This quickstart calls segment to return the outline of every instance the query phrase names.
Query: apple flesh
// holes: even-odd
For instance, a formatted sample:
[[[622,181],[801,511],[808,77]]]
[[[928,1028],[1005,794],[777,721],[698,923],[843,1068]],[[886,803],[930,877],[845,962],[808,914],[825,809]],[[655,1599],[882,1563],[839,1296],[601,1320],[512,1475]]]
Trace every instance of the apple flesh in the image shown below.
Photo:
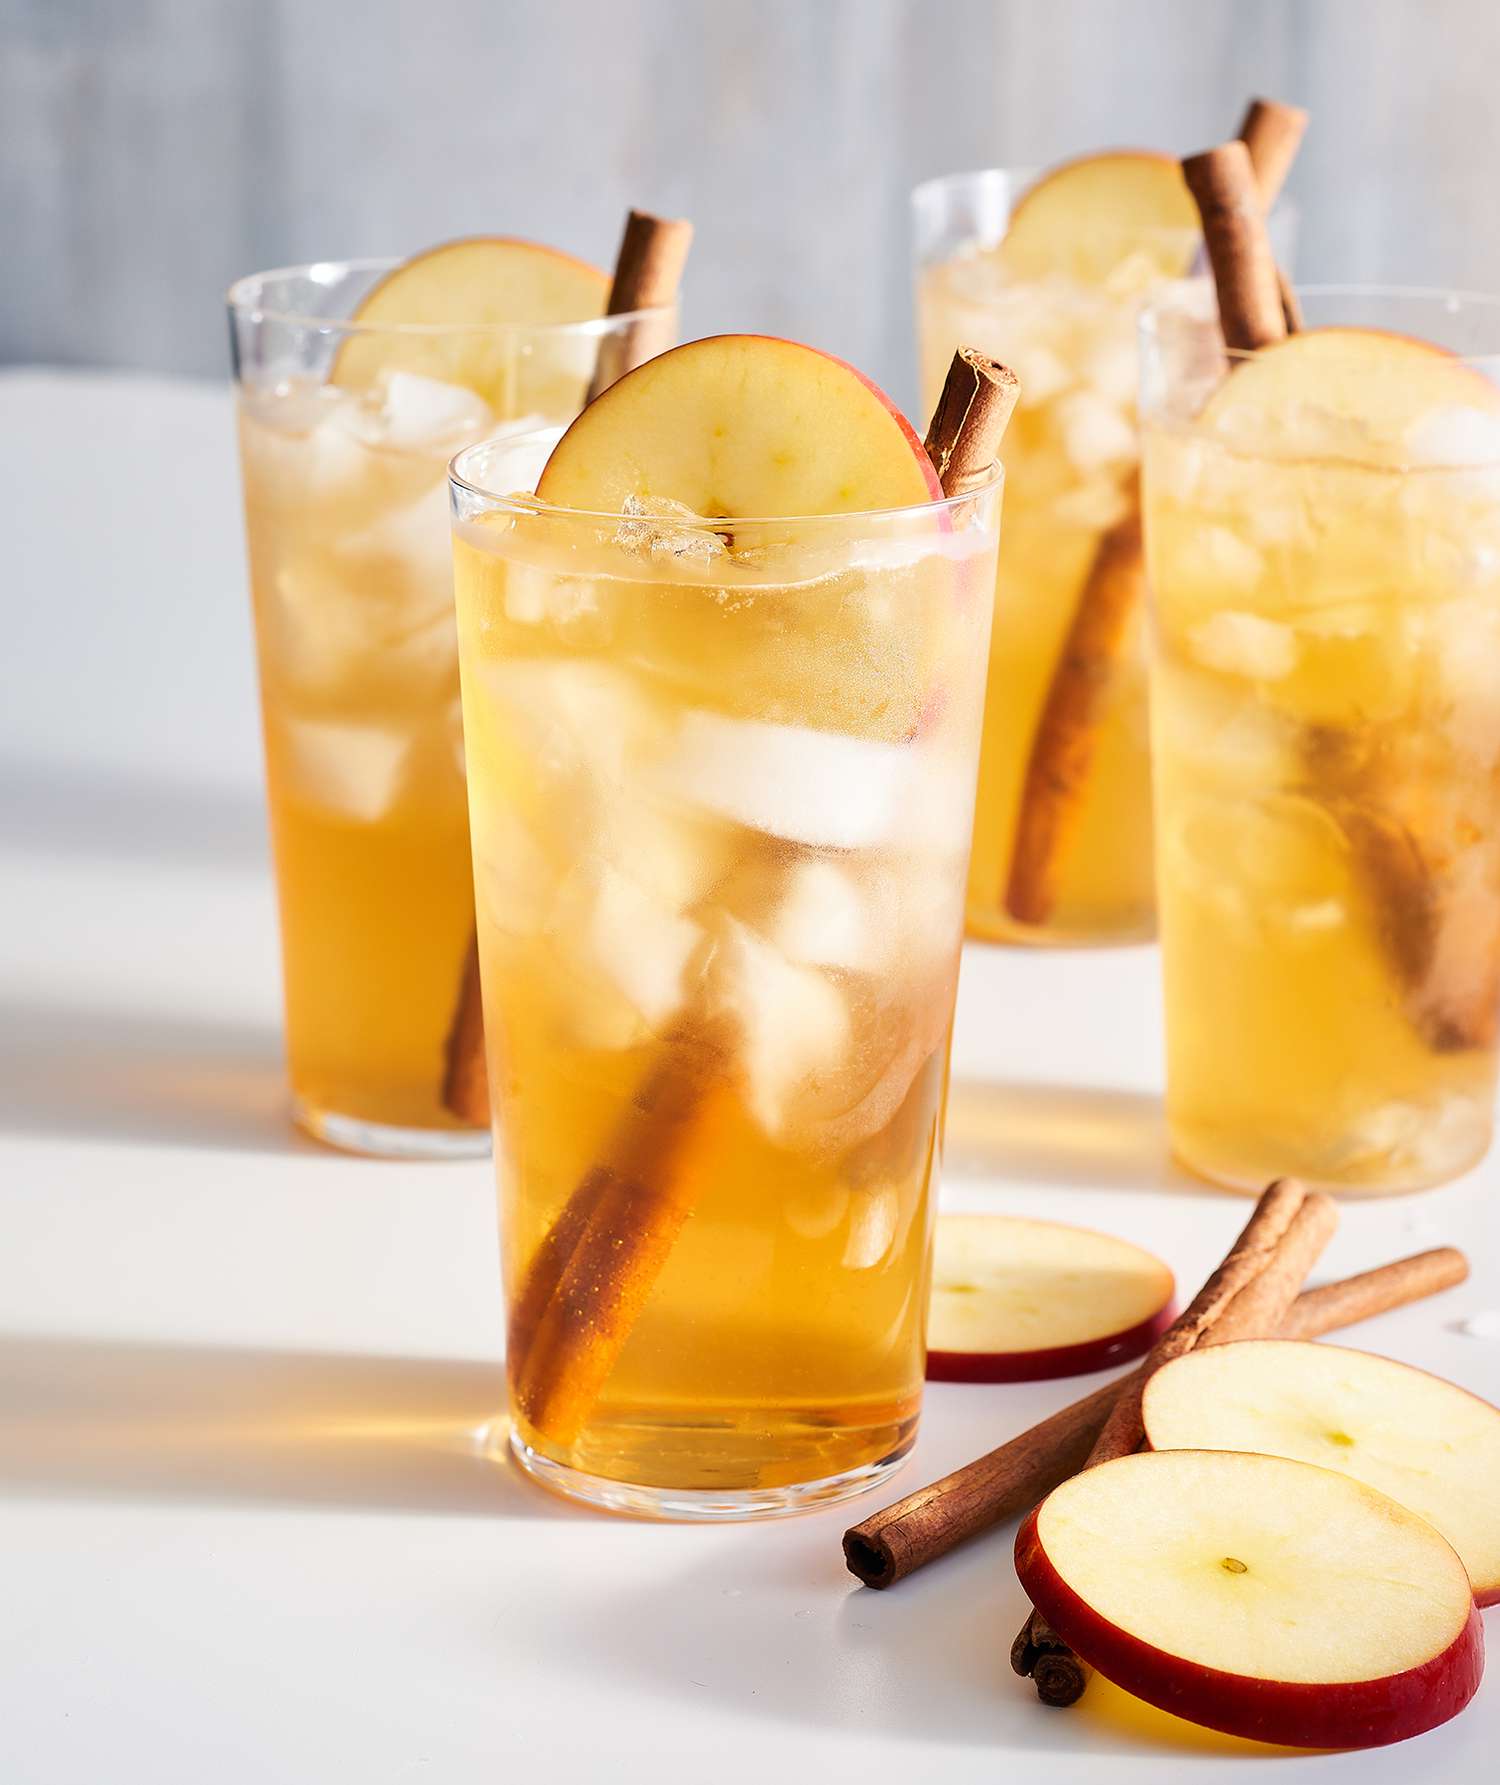
[[[1477,426],[1487,444],[1481,453],[1486,463],[1500,457],[1500,390],[1478,370],[1432,342],[1387,331],[1357,327],[1307,328],[1241,361],[1204,406],[1201,418],[1212,429],[1257,451],[1317,457],[1324,455],[1383,465],[1462,463]],[[1460,448],[1456,461],[1445,449],[1445,434]]]
[[[604,392],[576,419],[555,448],[537,486],[537,496],[556,506],[600,513],[621,514],[629,497],[645,503],[675,502],[708,519],[840,514],[920,505],[941,498],[937,475],[920,441],[895,405],[871,382],[836,357],[790,341],[754,335],[723,335],[685,344],[639,366]]]
[[[1143,1395],[1143,1417],[1148,1442],[1154,1450],[1250,1451],[1291,1458],[1337,1470],[1384,1493],[1437,1527],[1463,1560],[1480,1606],[1500,1602],[1500,1410],[1450,1382],[1393,1360],[1345,1348],[1290,1340],[1246,1340],[1187,1353],[1154,1373]]]
[[[401,263],[367,292],[350,319],[358,326],[342,338],[330,374],[330,382],[348,389],[367,389],[395,369],[476,390],[501,417],[514,412],[507,395],[516,377],[514,344],[495,335],[502,327],[550,327],[591,321],[605,314],[610,282],[605,272],[556,249],[513,238],[475,237],[445,243]],[[585,335],[579,342],[579,366],[558,369],[578,375],[566,380],[570,388],[582,381],[567,407],[576,410],[591,374],[598,343]],[[430,334],[399,332],[399,325],[449,325]]]
[[[1188,269],[1200,238],[1200,219],[1176,159],[1155,151],[1121,150],[1070,160],[1041,175],[1018,200],[997,253],[1008,275],[1020,281],[1065,276],[1090,284],[1102,284],[1128,259],[1139,254],[1158,277],[1181,277]]]
[[[1300,1462],[1260,1455],[1181,1450],[1145,1452],[1091,1467],[1053,1491],[1025,1521],[1016,1541],[1017,1574],[1039,1612],[1079,1655],[1115,1684],[1152,1705],[1221,1732],[1282,1745],[1324,1748],[1377,1746],[1419,1734],[1455,1716],[1473,1697],[1483,1672],[1483,1632],[1467,1575],[1457,1553],[1430,1524],[1362,1482]]]
[[[1173,1273],[1150,1253],[1114,1236],[1056,1223],[1004,1216],[945,1214],[937,1223],[928,1336],[927,1376],[934,1381],[1014,1382],[1067,1376],[1099,1369],[1143,1355],[1173,1318]]]

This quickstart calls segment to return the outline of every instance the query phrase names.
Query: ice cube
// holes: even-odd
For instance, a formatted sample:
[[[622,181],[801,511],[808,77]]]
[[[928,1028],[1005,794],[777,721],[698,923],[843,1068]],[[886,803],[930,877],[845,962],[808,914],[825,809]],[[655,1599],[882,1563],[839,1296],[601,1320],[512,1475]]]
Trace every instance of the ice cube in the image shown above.
[[[1067,361],[1051,347],[1041,342],[1037,342],[1007,349],[1007,361],[1015,373],[1020,385],[1020,402],[1024,407],[1037,408],[1050,402],[1074,383],[1075,375]]]
[[[814,1240],[828,1237],[843,1223],[850,1205],[851,1193],[845,1185],[837,1182],[826,1182],[815,1186],[795,1189],[783,1205],[784,1219],[793,1232],[804,1238]]]
[[[375,725],[348,722],[282,718],[275,728],[284,745],[287,769],[295,798],[358,823],[374,823],[394,805],[400,789],[410,740],[403,733]]]
[[[797,861],[784,876],[784,890],[765,927],[767,936],[786,957],[801,964],[877,973],[887,961],[892,940],[890,900],[879,895],[888,889],[876,885],[874,873],[857,876],[830,861],[807,859]]]
[[[1467,466],[1500,464],[1500,414],[1494,410],[1460,406],[1443,406],[1426,411],[1407,427],[1403,442],[1408,462],[1418,465]]]
[[[853,849],[869,847],[892,834],[901,819],[914,776],[912,747],[792,725],[733,719],[713,711],[692,708],[682,714],[676,735],[658,767],[658,785],[668,795],[740,825],[813,847]]]
[[[1465,1317],[1454,1323],[1454,1330],[1463,1336],[1483,1340],[1500,1340],[1500,1309],[1488,1309]]]
[[[797,1094],[837,1067],[851,1049],[851,1019],[842,993],[821,972],[795,963],[736,919],[721,918],[714,953],[708,969],[708,994],[716,1011],[729,1017],[738,1032],[736,1063],[747,1108],[772,1139],[783,1138]]]
[[[1139,359],[1133,332],[1128,329],[1121,334],[1111,330],[1103,332],[1084,352],[1078,368],[1083,379],[1105,402],[1122,411],[1131,412],[1136,404],[1139,373]]]
[[[636,556],[655,561],[668,561],[703,567],[729,556],[726,542],[708,525],[707,520],[681,503],[667,498],[640,498],[633,494],[626,496],[621,511],[626,518],[613,535],[616,543]]]
[[[1052,503],[1052,516],[1059,526],[1095,533],[1106,531],[1125,516],[1131,506],[1131,498],[1116,474],[1104,474],[1087,478],[1064,490]]]
[[[1209,584],[1221,595],[1240,595],[1249,593],[1260,582],[1266,564],[1260,552],[1227,527],[1212,525],[1199,528],[1194,538],[1193,569],[1196,577]]]
[[[551,910],[557,875],[539,840],[511,807],[489,800],[474,815],[473,843],[477,906],[482,923],[509,935],[527,937],[540,933]]]
[[[596,792],[606,792],[634,774],[638,759],[663,735],[664,723],[659,709],[629,672],[590,658],[537,657],[493,659],[480,666],[486,691],[516,728],[547,777],[587,776]]]
[[[241,445],[247,495],[252,504],[267,502],[278,508],[296,510],[331,507],[340,513],[351,506],[368,507],[359,500],[369,475],[369,458],[350,421],[361,405],[358,396],[328,386],[289,382],[242,395]]]
[[[1138,449],[1136,430],[1117,407],[1090,390],[1077,390],[1062,398],[1054,407],[1052,413],[1063,451],[1072,467],[1078,472],[1089,473],[1109,467],[1122,467],[1136,460]]]
[[[701,927],[661,902],[649,889],[608,863],[594,859],[572,869],[559,888],[549,926],[575,965],[590,969],[614,988],[652,1029],[662,1027],[683,1002],[685,969],[704,936]]]
[[[1394,1101],[1368,1109],[1344,1123],[1338,1143],[1329,1150],[1329,1167],[1334,1173],[1373,1174],[1393,1170],[1423,1178],[1451,1176],[1456,1162],[1477,1156],[1483,1151],[1490,1127],[1489,1101],[1454,1093],[1424,1101]]]
[[[449,446],[455,447],[482,435],[491,421],[491,410],[471,389],[398,369],[385,375],[377,390],[379,409],[367,406],[362,413],[361,430],[368,443],[403,452],[436,453]]]
[[[1191,653],[1206,666],[1217,671],[1259,681],[1274,681],[1286,677],[1296,667],[1299,651],[1297,636],[1291,627],[1250,613],[1224,609],[1190,629],[1188,636]]]
[[[887,1257],[899,1227],[900,1204],[896,1185],[878,1183],[863,1189],[857,1194],[850,1211],[848,1236],[841,1262],[845,1269],[863,1270],[875,1268]]]
[[[407,617],[413,626],[452,609],[452,552],[447,481],[440,478],[415,501],[386,508],[372,524],[344,538],[336,548],[340,557],[349,561],[353,573],[383,580],[409,605]]]

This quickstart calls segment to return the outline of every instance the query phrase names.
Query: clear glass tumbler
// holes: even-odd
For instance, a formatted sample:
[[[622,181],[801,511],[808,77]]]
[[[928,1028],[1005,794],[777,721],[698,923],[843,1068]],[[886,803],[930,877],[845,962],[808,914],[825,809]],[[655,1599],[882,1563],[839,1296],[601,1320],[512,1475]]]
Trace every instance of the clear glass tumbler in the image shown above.
[[[1303,294],[1307,331],[1257,354],[1224,354],[1211,289],[1202,281],[1168,291],[1143,319],[1144,509],[1154,618],[1153,703],[1160,903],[1167,1017],[1169,1129],[1181,1159],[1210,1180],[1250,1191],[1285,1173],[1331,1190],[1372,1193],[1421,1189],[1476,1163],[1490,1143],[1500,1000],[1500,300],[1435,293],[1324,288]]]
[[[450,1114],[443,1103],[444,1053],[474,932],[448,513],[447,463],[456,450],[510,422],[567,421],[581,406],[602,349],[627,342],[633,356],[671,344],[676,315],[664,311],[547,327],[365,324],[350,318],[360,302],[398,262],[325,262],[247,277],[230,289],[229,306],[272,829],[281,922],[288,1063],[296,1120],[323,1141],[375,1155],[440,1156],[483,1153],[490,1135]]]
[[[508,1306],[512,1446],[524,1467],[570,1494],[610,1507],[685,1518],[763,1516],[849,1495],[891,1470],[913,1443],[923,1384],[932,1177],[939,1144],[991,611],[1001,475],[971,497],[852,517],[679,522],[565,511],[507,491],[531,486],[505,442],[459,454],[453,472],[456,578],[477,904]]]
[[[977,938],[1023,944],[1110,944],[1148,938],[1155,929],[1148,712],[1139,520],[1136,326],[1142,299],[1163,281],[1188,274],[1201,243],[1196,229],[1126,227],[1109,215],[1081,215],[1069,272],[1020,277],[1005,259],[1012,219],[1036,177],[1028,171],[993,169],[934,179],[913,192],[918,340],[924,402],[934,401],[956,344],[982,346],[1017,371],[1022,395],[1003,444],[1007,491],[967,906],[968,932]],[[1285,265],[1295,219],[1281,208],[1273,231]]]

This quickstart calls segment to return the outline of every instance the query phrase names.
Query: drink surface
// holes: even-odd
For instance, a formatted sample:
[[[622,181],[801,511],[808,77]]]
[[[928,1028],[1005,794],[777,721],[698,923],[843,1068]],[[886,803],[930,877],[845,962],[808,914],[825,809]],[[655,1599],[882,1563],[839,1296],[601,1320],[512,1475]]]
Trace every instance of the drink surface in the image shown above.
[[[447,508],[446,460],[491,425],[490,411],[470,390],[396,371],[362,394],[304,380],[240,391],[240,437],[283,951],[289,1072],[301,1108],[397,1129],[461,1128],[442,1107],[443,1049],[472,928],[472,900]]]
[[[1102,541],[1135,508],[1137,468],[1135,319],[1141,295],[1161,278],[1161,256],[1122,249],[1116,266],[1101,282],[1066,276],[1022,280],[1010,276],[998,254],[967,252],[925,268],[917,290],[923,393],[931,400],[959,340],[983,346],[1017,371],[1021,401],[1005,438],[1006,520],[999,565],[967,908],[968,932],[981,938],[1020,942],[1105,942],[1147,937],[1154,929],[1147,683],[1140,614],[1132,620],[1102,703],[1093,754],[1073,833],[1059,862],[1055,901],[1045,923],[1018,920],[1006,907],[1028,763],[1072,619]]]
[[[1171,1135],[1183,1159],[1210,1178],[1249,1189],[1286,1172],[1327,1187],[1372,1192],[1417,1188],[1453,1176],[1482,1156],[1490,1137],[1500,930],[1500,462],[1464,467],[1440,462],[1479,431],[1497,442],[1492,418],[1450,409],[1418,419],[1394,452],[1376,451],[1355,422],[1317,407],[1312,390],[1281,419],[1274,450],[1264,431],[1165,421],[1148,427],[1145,477],[1149,566],[1159,647],[1153,690]]]
[[[956,971],[994,537],[966,534],[937,513],[872,541],[853,520],[789,543],[761,523],[739,523],[727,538],[668,511],[587,522],[519,508],[460,523],[455,544],[480,942],[498,1126],[513,1407],[519,1438],[541,1456],[601,1478],[692,1492],[766,1489],[827,1479],[900,1455],[913,1436],[922,1383],[929,1215]],[[547,1250],[606,1161],[637,1197],[630,1232],[653,1228],[665,1200],[676,1210],[622,1345],[569,1418],[523,1311]],[[586,1359],[595,1311],[586,1295],[565,1310],[555,1352]]]

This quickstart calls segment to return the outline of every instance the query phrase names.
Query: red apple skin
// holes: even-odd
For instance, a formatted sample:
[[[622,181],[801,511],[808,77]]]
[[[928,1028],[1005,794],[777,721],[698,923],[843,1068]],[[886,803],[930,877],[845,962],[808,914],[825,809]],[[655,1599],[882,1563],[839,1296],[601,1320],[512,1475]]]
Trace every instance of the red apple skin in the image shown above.
[[[1442,1653],[1400,1674],[1367,1681],[1324,1683],[1271,1681],[1224,1672],[1167,1653],[1104,1620],[1062,1580],[1042,1549],[1034,1509],[1018,1532],[1015,1551],[1016,1573],[1037,1610],[1079,1655],[1121,1688],[1162,1710],[1222,1733],[1278,1745],[1325,1749],[1373,1747],[1395,1743],[1435,1728],[1459,1713],[1476,1694],[1484,1669],[1484,1635],[1477,1607],[1471,1607],[1464,1629]]]
[[[932,1381],[972,1383],[1010,1383],[1063,1378],[1095,1371],[1142,1357],[1177,1317],[1176,1302],[1171,1301],[1145,1321],[1124,1331],[1069,1345],[1005,1353],[989,1353],[930,1350],[927,1357],[926,1378]]]

